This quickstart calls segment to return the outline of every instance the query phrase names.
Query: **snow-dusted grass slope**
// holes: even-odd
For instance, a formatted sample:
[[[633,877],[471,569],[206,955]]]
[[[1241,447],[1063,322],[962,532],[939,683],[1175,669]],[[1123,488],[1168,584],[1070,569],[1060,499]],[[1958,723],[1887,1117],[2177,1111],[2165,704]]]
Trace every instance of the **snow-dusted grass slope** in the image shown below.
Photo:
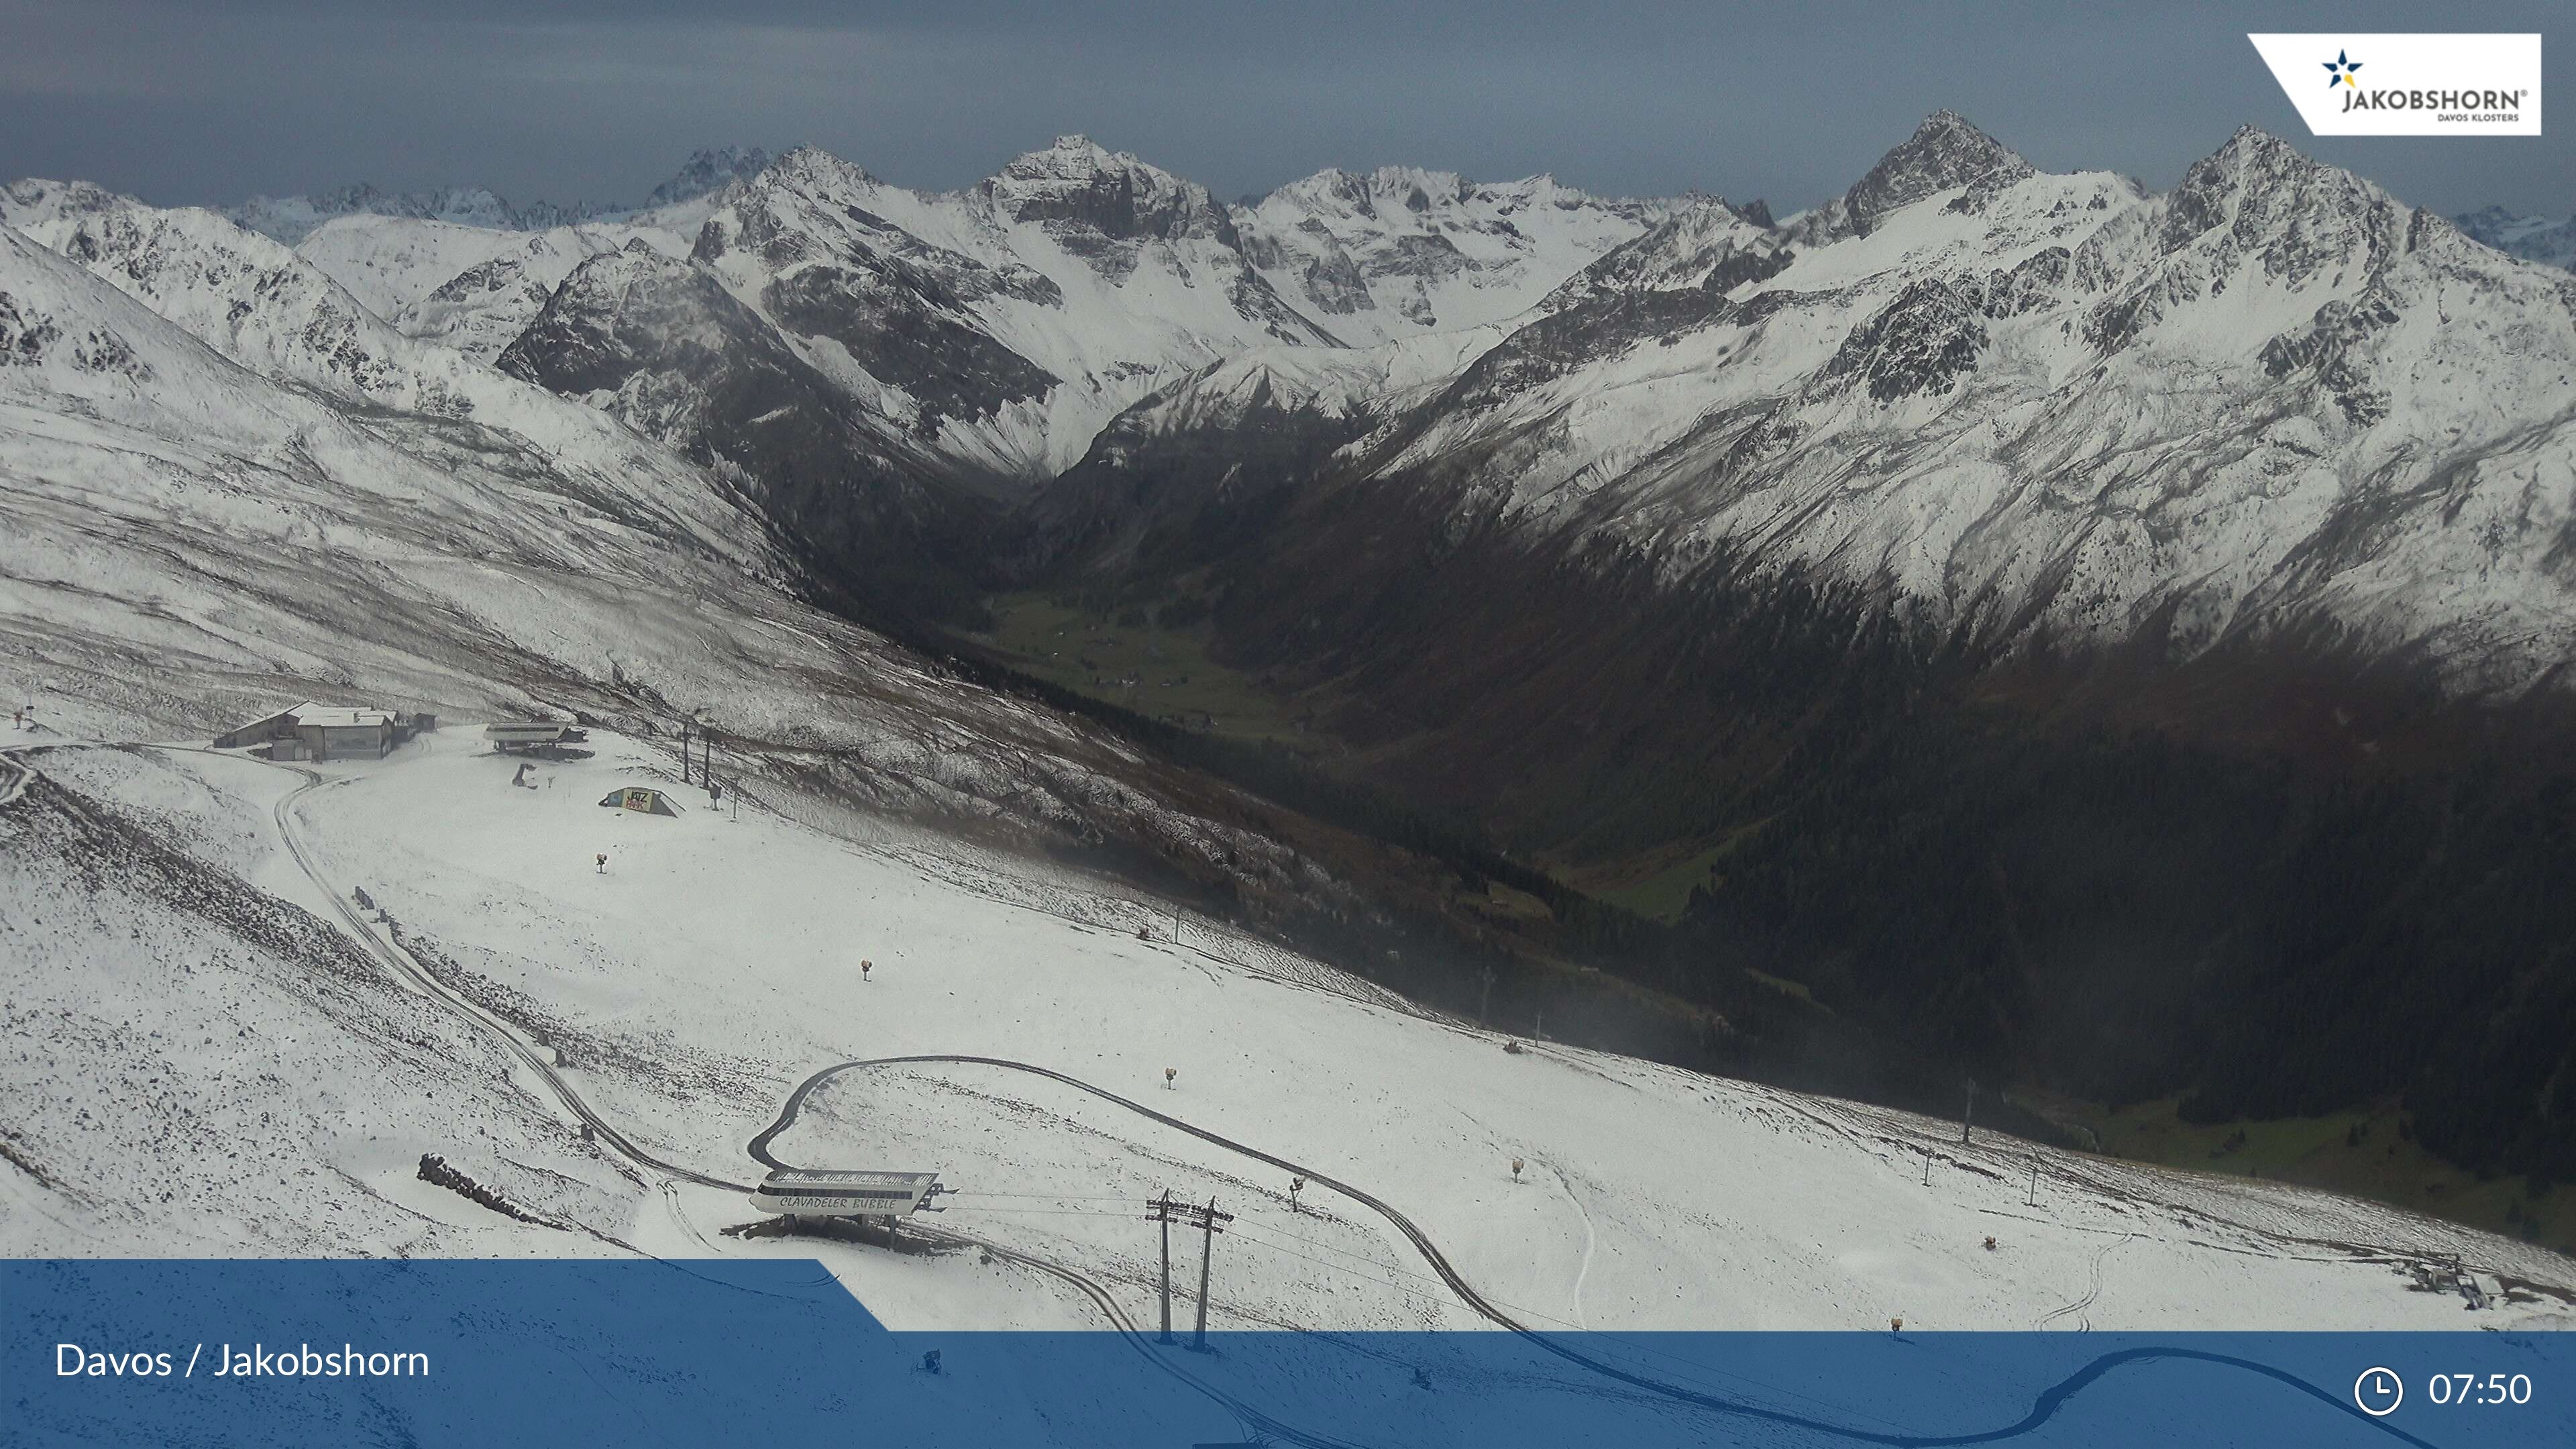
[[[466,729],[448,729],[376,764],[321,767],[332,781],[274,809],[296,774],[209,755],[54,749],[27,758],[42,782],[1,812],[9,1096],[36,1106],[11,1127],[0,1248],[10,1252],[649,1252],[817,1255],[895,1326],[1077,1326],[1100,1320],[1063,1284],[973,1253],[896,1255],[850,1242],[725,1237],[754,1216],[739,1197],[612,1161],[482,1037],[285,902],[321,907],[321,887],[279,853],[281,819],[335,895],[363,886],[419,962],[545,1049],[592,1108],[654,1154],[724,1181],[754,1178],[744,1145],[808,1073],[847,1059],[966,1053],[1044,1066],[1364,1189],[1415,1220],[1477,1289],[1532,1326],[1866,1328],[1898,1315],[1924,1327],[2428,1327],[2565,1321],[2564,1303],[2544,1295],[2465,1320],[2458,1297],[2409,1291],[2408,1261],[2447,1258],[2570,1289],[2576,1267],[2538,1250],[2348,1199],[2042,1152],[2034,1207],[2028,1147],[1997,1139],[1959,1149],[1951,1126],[1533,1042],[1515,1054],[1502,1038],[1414,1013],[1342,975],[1187,921],[1181,945],[1136,937],[1146,908],[1042,870],[955,862],[931,840],[871,845],[752,809],[737,820],[684,789],[676,820],[600,808],[613,785],[671,782],[666,755],[608,736],[594,760],[541,766],[529,790]],[[774,1149],[799,1165],[936,1169],[958,1192],[940,1226],[1059,1263],[1103,1284],[1133,1319],[1151,1321],[1155,1240],[1140,1205],[1164,1189],[1238,1214],[1217,1255],[1216,1326],[1479,1326],[1385,1218],[1317,1185],[1292,1209],[1285,1173],[1056,1082],[996,1066],[918,1065],[851,1072],[820,1089]],[[554,1230],[507,1218],[408,1178],[420,1153],[438,1152]],[[284,898],[253,911],[252,886]]]

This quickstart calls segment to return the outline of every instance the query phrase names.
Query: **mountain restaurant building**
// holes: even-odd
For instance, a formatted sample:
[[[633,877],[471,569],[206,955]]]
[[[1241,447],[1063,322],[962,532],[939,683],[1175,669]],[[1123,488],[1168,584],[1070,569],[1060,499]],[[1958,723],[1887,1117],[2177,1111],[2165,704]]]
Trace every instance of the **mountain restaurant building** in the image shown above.
[[[408,720],[392,712],[369,707],[329,705],[310,701],[245,724],[213,740],[216,749],[266,744],[266,757],[275,760],[311,760],[382,759],[416,729],[430,727],[427,716]]]

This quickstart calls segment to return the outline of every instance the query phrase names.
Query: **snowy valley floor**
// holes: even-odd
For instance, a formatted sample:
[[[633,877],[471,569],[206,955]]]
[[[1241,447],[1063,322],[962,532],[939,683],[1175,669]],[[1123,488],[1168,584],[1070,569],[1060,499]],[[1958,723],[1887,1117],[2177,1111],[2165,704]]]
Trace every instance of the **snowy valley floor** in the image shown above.
[[[284,767],[191,749],[0,740],[0,1080],[14,1109],[0,1127],[0,1253],[16,1256],[771,1256],[819,1259],[891,1328],[1095,1328],[1154,1320],[1158,1241],[1143,1204],[1164,1191],[1236,1214],[1214,1257],[1211,1328],[1397,1329],[1490,1327],[1464,1294],[1534,1329],[1932,1329],[2431,1329],[2576,1326],[2576,1263],[2528,1246],[2346,1197],[2129,1165],[1985,1136],[1962,1148],[1954,1125],[1490,1033],[1417,1011],[1365,982],[1192,917],[1175,945],[1162,910],[1052,869],[985,856],[814,803],[794,822],[757,807],[712,810],[653,745],[595,732],[596,759],[538,765],[525,789],[471,727],[452,725],[379,763]],[[994,1058],[851,1068],[816,1087],[771,1150],[796,1166],[935,1170],[955,1192],[900,1253],[851,1237],[744,1237],[750,1142],[808,1076],[840,1062],[926,1055]],[[2459,1262],[2510,1289],[2489,1312],[2416,1286],[2415,1267]],[[672,787],[676,819],[600,807],[624,783]],[[422,1156],[435,1153],[489,1201],[420,1179]],[[1200,1244],[1175,1231],[1175,1279],[1194,1290]],[[1286,1163],[1359,1191],[1312,1181],[1292,1203]]]

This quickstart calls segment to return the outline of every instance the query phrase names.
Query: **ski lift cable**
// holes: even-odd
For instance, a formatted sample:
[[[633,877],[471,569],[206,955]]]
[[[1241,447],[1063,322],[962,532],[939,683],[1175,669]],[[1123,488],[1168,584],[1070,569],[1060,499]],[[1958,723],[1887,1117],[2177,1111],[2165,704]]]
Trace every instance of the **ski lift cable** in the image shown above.
[[[1134,1216],[1131,1212],[1119,1208],[1084,1206],[1049,1206],[1037,1204],[987,1204],[965,1203],[957,1205],[960,1210],[1000,1213],[1057,1213],[1093,1215],[1120,1218]]]
[[[1128,1191],[988,1191],[984,1189],[949,1189],[939,1196],[1041,1196],[1049,1201],[1136,1201],[1136,1195]]]

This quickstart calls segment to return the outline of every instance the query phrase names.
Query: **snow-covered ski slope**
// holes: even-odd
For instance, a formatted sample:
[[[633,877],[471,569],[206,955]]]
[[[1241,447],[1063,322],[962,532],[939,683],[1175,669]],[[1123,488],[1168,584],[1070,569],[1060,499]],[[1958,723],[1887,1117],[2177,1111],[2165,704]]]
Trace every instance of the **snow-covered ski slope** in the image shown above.
[[[0,1169],[0,1250],[15,1254],[773,1254],[818,1257],[893,1327],[1102,1327],[1097,1291],[1134,1323],[1152,1321],[1157,1242],[1142,1205],[1163,1190],[1237,1214],[1215,1257],[1212,1327],[1490,1327],[1439,1269],[1530,1328],[2000,1328],[2428,1328],[2566,1325],[2576,1265],[2531,1247],[2332,1195],[2134,1167],[1988,1137],[1962,1148],[1953,1125],[1489,1033],[1415,1011],[1357,980],[1186,915],[1176,945],[1160,906],[827,807],[716,809],[687,787],[676,819],[600,807],[618,784],[677,786],[666,753],[602,733],[595,759],[539,765],[526,789],[471,727],[451,726],[378,762],[287,768],[188,750],[53,745],[17,756],[38,778],[0,811],[0,989],[8,1006],[8,1164]],[[850,1068],[815,1089],[769,1150],[794,1165],[935,1170],[957,1191],[909,1253],[862,1241],[728,1236],[758,1216],[726,1184],[757,1180],[747,1146],[808,1076],[842,1062],[929,1055],[991,1058]],[[2452,1260],[2532,1286],[2485,1315],[2413,1286],[2412,1264]],[[508,1210],[417,1180],[421,1155],[435,1153]],[[573,1099],[631,1145],[583,1139]],[[1287,1163],[1318,1175],[1293,1204]]]

